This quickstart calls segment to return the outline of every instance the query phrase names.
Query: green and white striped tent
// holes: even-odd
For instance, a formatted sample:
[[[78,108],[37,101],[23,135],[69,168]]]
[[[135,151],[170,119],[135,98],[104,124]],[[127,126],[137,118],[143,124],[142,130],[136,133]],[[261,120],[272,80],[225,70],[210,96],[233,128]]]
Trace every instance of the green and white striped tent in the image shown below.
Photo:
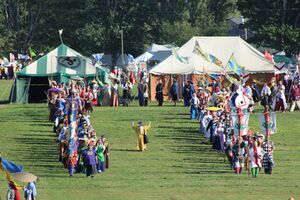
[[[49,88],[50,82],[54,80],[59,83],[64,83],[69,82],[70,78],[74,77],[80,77],[84,78],[87,83],[97,77],[96,76],[104,82],[107,77],[107,71],[101,67],[93,65],[92,61],[64,44],[61,44],[56,48],[34,62],[30,64],[17,73],[17,77],[15,81],[14,87],[12,88],[11,97],[12,102],[20,103],[37,102],[43,101],[46,97],[45,91]]]
[[[67,77],[74,76],[86,77],[89,76],[95,76],[96,72],[96,67],[92,65],[92,61],[64,44],[62,44],[44,56],[22,69],[17,75],[22,76],[40,77],[45,76],[69,76]],[[68,58],[76,58],[76,65],[69,65],[66,61],[64,64],[63,59]]]

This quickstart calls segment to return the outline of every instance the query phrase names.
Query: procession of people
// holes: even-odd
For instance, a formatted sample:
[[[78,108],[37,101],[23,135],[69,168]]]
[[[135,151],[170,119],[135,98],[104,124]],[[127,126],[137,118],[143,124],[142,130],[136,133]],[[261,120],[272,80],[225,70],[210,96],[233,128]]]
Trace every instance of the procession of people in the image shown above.
[[[275,165],[273,158],[273,154],[275,149],[275,145],[270,138],[273,133],[274,125],[272,119],[270,121],[270,114],[275,115],[274,111],[279,111],[280,107],[282,112],[286,112],[287,107],[285,99],[289,98],[284,95],[290,95],[290,111],[293,112],[297,104],[299,104],[299,79],[295,79],[291,86],[292,94],[285,93],[282,81],[272,78],[271,83],[264,82],[261,90],[257,86],[255,80],[251,86],[242,81],[235,85],[233,83],[231,87],[222,87],[220,80],[214,80],[211,84],[203,78],[199,82],[208,84],[198,84],[198,89],[190,93],[192,86],[191,81],[187,81],[183,88],[184,106],[190,106],[190,120],[199,120],[199,132],[206,138],[208,142],[212,144],[212,149],[227,156],[229,166],[235,173],[239,174],[245,171],[252,174],[252,178],[256,178],[261,171],[267,174],[272,174],[272,170]],[[264,110],[261,115],[264,121],[269,123],[269,127],[262,127],[262,133],[249,129],[248,124],[249,116],[253,113],[258,114],[253,107],[255,102],[262,105]],[[272,88],[270,90],[269,84]]]
[[[64,167],[68,169],[69,174],[71,177],[75,173],[86,173],[86,177],[93,177],[97,173],[104,173],[109,166],[109,144],[106,138],[105,134],[97,134],[90,121],[90,113],[93,112],[93,106],[97,105],[97,101],[94,89],[96,82],[92,81],[90,85],[86,85],[81,82],[74,82],[65,86],[58,84],[53,80],[51,88],[48,91],[49,118],[53,123],[53,131],[56,133],[59,152],[58,160],[63,163]]]

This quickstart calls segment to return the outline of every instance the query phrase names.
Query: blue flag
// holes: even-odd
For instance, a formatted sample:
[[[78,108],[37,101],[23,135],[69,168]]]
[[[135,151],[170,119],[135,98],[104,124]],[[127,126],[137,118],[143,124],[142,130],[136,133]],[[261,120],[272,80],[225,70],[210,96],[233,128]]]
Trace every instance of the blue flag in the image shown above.
[[[4,169],[10,173],[15,173],[24,171],[23,170],[23,166],[17,164],[9,161],[2,158],[2,165]]]
[[[134,58],[131,54],[129,54],[127,55],[128,63],[136,63],[135,59]]]
[[[237,62],[233,54],[232,54],[226,66],[230,68],[229,69],[235,73],[236,74],[240,76],[241,76],[245,69],[237,63]]]
[[[93,56],[97,62],[99,62],[103,56],[105,54],[103,53],[96,53],[98,54],[93,54]]]

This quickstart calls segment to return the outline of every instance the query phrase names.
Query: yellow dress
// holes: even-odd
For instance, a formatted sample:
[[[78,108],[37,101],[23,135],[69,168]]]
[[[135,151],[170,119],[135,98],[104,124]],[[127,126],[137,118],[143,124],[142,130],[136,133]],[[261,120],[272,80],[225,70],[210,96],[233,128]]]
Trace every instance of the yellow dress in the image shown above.
[[[142,151],[144,151],[146,148],[146,144],[144,142],[144,134],[147,134],[148,129],[150,128],[150,124],[148,125],[138,126],[140,125],[132,126],[132,128],[136,131],[137,137],[137,150]]]

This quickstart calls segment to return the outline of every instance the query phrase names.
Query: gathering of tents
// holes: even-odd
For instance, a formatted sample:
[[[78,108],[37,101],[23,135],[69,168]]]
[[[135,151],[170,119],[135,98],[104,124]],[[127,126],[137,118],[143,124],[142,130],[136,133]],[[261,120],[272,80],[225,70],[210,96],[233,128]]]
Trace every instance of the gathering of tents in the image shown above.
[[[230,37],[226,36],[212,37],[193,37],[178,49],[173,48],[169,45],[160,45],[154,44],[148,48],[146,52],[139,56],[135,60],[136,66],[144,70],[149,69],[149,80],[150,96],[151,100],[155,100],[155,89],[158,79],[162,79],[165,86],[164,91],[166,94],[174,76],[181,86],[188,79],[197,82],[200,78],[205,76],[209,78],[209,76],[215,74],[221,76],[224,84],[231,82],[223,73],[226,73],[233,77],[237,77],[226,65],[233,55],[238,65],[246,69],[250,78],[246,80],[251,82],[254,80],[268,81],[275,74],[274,62],[269,60],[260,52],[255,48],[239,37]],[[64,83],[68,82],[75,77],[82,77],[87,83],[97,77],[104,82],[108,77],[108,72],[106,68],[96,64],[90,59],[82,55],[64,44],[61,44],[56,48],[18,72],[11,93],[11,102],[21,103],[36,102],[46,99],[45,92],[49,88],[50,82],[54,80],[60,83]],[[195,45],[199,45],[207,54],[217,60],[220,63],[212,62],[195,52]],[[148,68],[149,62],[155,62],[154,67]],[[128,61],[126,57],[122,60]],[[120,56],[117,61],[120,62]]]

